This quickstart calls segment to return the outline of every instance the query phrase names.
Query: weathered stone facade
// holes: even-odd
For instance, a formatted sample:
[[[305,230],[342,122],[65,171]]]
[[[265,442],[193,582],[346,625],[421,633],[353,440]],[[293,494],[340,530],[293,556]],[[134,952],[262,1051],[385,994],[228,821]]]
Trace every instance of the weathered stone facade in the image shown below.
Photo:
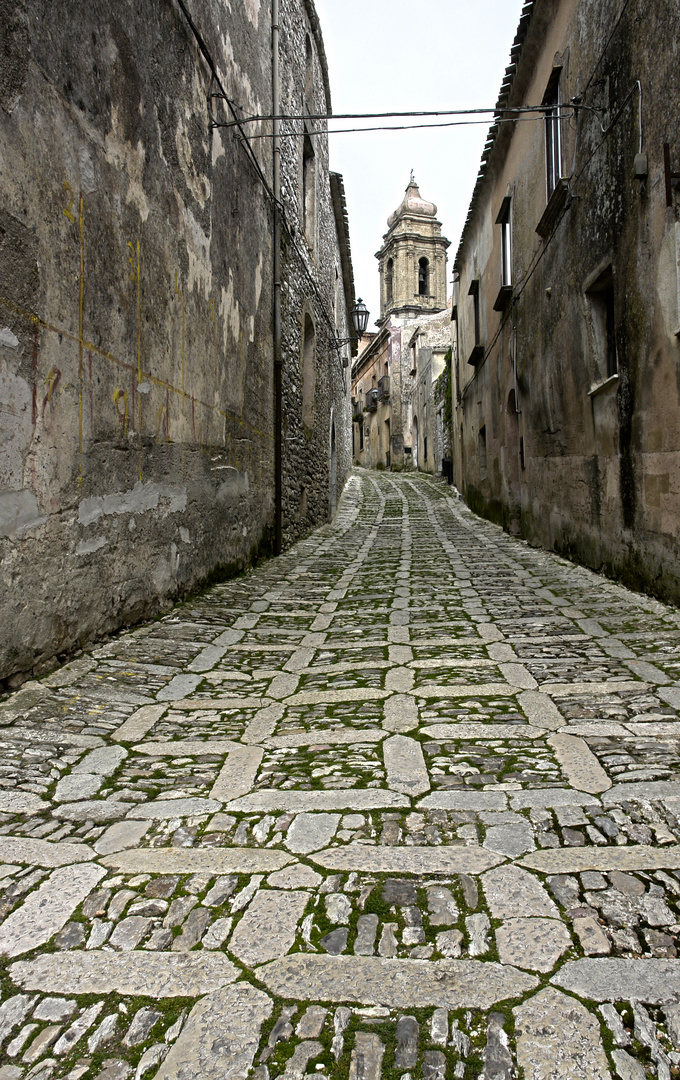
[[[433,473],[441,471],[443,441],[439,433],[443,403],[436,401],[435,384],[444,369],[444,356],[449,348],[451,315],[446,293],[446,251],[450,242],[441,235],[441,225],[436,219],[436,205],[423,199],[412,176],[401,204],[388,220],[389,229],[378,255],[381,285],[380,331],[367,345],[354,363],[352,377],[354,461],[366,467],[416,468]]]
[[[0,82],[0,538],[3,619],[0,634],[0,679],[42,667],[51,657],[155,612],[213,575],[233,573],[271,545],[275,494],[274,445],[271,139],[267,121],[225,128],[235,117],[272,114],[271,11],[261,0],[192,0],[190,25],[182,2],[163,0],[144,6],[76,0],[66,8],[40,0],[0,4],[4,64]],[[331,341],[347,335],[353,285],[341,179],[329,176],[327,138],[318,123],[311,135],[282,139],[283,249],[283,538],[286,543],[330,516],[351,461],[347,346],[339,351]],[[281,103],[286,113],[330,112],[327,66],[313,0],[281,0]]]
[[[677,4],[575,0],[536,0],[525,5],[499,102],[501,122],[492,127],[456,260],[457,361],[454,366],[456,452],[455,478],[471,507],[539,545],[553,549],[673,601],[680,602],[680,386],[677,330],[680,324],[680,199],[673,173],[680,172],[680,70],[671,43],[679,40],[680,14]],[[512,122],[510,107],[537,106],[535,122]]]

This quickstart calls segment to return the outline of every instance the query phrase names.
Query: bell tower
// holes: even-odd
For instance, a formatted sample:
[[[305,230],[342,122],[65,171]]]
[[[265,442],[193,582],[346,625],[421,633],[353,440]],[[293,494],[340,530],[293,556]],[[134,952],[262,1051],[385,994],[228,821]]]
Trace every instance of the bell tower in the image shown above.
[[[383,238],[383,245],[376,255],[379,262],[381,297],[380,325],[390,314],[414,319],[420,314],[433,314],[445,309],[447,302],[446,274],[447,250],[451,242],[441,235],[441,224],[436,218],[437,208],[435,204],[422,198],[412,172],[403,200],[395,212],[387,219],[388,231]]]

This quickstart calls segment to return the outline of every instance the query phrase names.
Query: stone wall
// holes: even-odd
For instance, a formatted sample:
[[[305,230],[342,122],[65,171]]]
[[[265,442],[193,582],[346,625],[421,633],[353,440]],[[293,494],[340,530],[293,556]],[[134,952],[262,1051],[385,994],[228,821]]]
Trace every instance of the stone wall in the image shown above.
[[[52,658],[153,613],[211,578],[236,572],[271,545],[274,499],[274,426],[273,421],[271,140],[253,137],[251,150],[232,128],[210,126],[211,69],[176,0],[156,0],[143,6],[97,0],[0,2],[3,65],[0,88],[0,542],[3,619],[0,634],[0,679],[42,669]],[[284,139],[284,201],[291,235],[284,232],[284,537],[286,542],[327,518],[350,464],[347,371],[327,342],[334,325],[345,335],[353,285],[340,251],[341,229],[331,200],[326,137],[316,135],[316,255],[300,249],[302,138]],[[226,94],[244,115],[271,113],[271,26],[269,5],[256,0],[192,0],[191,14]],[[323,46],[311,0],[282,0],[281,63],[284,107],[300,108],[305,92],[322,113],[331,107]],[[317,328],[310,427],[301,431],[302,337],[306,312]],[[212,114],[219,124],[233,119],[227,100],[212,97]],[[251,137],[270,130],[261,122],[246,127]]]
[[[676,181],[667,188],[664,172],[664,143],[668,143],[672,172],[680,172],[680,73],[672,49],[658,49],[658,42],[678,40],[680,11],[668,0],[652,6],[631,0],[619,21],[621,5],[610,0],[536,0],[525,8],[499,105],[541,104],[559,76],[566,116],[560,122],[562,176],[548,199],[545,121],[493,127],[455,264],[459,354],[455,373],[456,480],[472,508],[531,540],[673,601],[680,602],[678,549],[680,512],[680,390],[677,330],[680,324],[680,203]],[[509,209],[512,234],[512,282],[503,294],[500,217]],[[479,288],[479,340],[475,341],[473,281]]]

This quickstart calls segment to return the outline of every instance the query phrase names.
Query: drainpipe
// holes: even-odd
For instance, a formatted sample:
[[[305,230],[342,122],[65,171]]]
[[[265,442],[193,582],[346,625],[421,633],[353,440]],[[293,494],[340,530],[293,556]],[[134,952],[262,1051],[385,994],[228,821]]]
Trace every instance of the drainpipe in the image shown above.
[[[274,544],[275,554],[280,554],[282,549],[282,345],[281,318],[281,222],[280,199],[281,192],[280,171],[280,88],[279,65],[279,0],[272,0],[272,95],[273,131],[273,183],[274,207],[273,248],[273,348],[274,370],[274,431],[275,503],[275,531]]]

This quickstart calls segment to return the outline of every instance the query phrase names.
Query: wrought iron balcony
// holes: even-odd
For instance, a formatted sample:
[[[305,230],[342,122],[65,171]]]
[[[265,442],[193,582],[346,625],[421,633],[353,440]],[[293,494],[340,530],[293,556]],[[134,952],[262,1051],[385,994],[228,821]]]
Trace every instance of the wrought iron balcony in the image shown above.
[[[378,389],[378,401],[384,401],[389,400],[390,394],[390,383],[389,376],[385,375],[378,382],[377,391]]]
[[[374,411],[377,409],[378,399],[378,394],[379,392],[377,388],[373,388],[368,390],[365,397],[365,407],[367,411]]]

